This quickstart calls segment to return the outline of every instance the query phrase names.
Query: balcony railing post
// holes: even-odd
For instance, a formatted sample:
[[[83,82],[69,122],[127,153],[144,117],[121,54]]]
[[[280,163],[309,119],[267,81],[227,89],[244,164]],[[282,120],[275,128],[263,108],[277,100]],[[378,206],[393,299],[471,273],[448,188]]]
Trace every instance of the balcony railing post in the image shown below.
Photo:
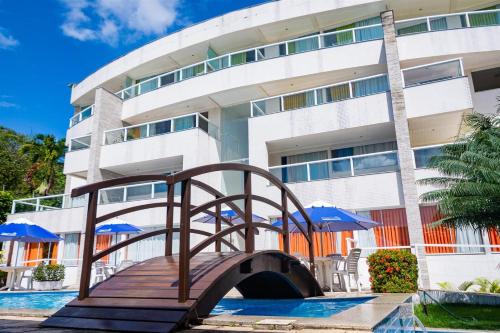
[[[283,112],[284,110],[284,97],[282,96],[280,96],[280,111]]]
[[[155,185],[155,183],[151,183],[151,193],[150,198],[153,199],[154,199],[155,193],[155,189],[154,191]]]
[[[244,192],[245,196],[244,205],[245,211],[244,209],[245,225],[246,225],[245,230],[245,253],[254,253],[254,230],[252,226],[253,219],[252,216],[252,185],[251,172],[247,171],[244,171]]]
[[[16,212],[16,202],[17,201],[13,200],[11,210],[11,214],[15,214]]]
[[[283,223],[282,227],[283,233],[283,251],[288,254],[290,253],[289,231],[289,227],[288,222],[289,218],[288,213],[288,200],[286,191],[283,187],[281,190],[281,197],[282,219]]]
[[[89,295],[89,289],[91,274],[91,270],[94,247],[94,239],[96,223],[96,219],[98,196],[97,192],[90,192],[89,195],[86,223],[83,257],[82,269],[78,299],[81,300],[87,298]]]
[[[186,180],[182,181],[181,206],[180,219],[180,235],[179,258],[179,273],[178,296],[179,303],[185,303],[189,298],[189,293],[190,285],[189,276],[190,262],[189,264],[190,256],[190,218],[191,196],[191,178]]]
[[[426,19],[427,28],[427,32],[428,30],[430,33],[431,29],[430,19],[428,16]]]
[[[356,43],[356,38],[355,29],[350,30],[352,31],[352,35],[353,43]]]
[[[349,158],[350,162],[351,176],[354,176],[354,167],[353,158],[351,157]]]
[[[124,186],[123,189],[123,202],[126,202],[127,200],[127,195],[128,193],[127,186]]]
[[[349,98],[353,98],[353,91],[352,82],[350,82],[348,83],[349,87]]]
[[[470,20],[469,13],[467,13],[465,14],[466,22],[466,27],[470,28],[468,27],[472,26],[470,24]]]
[[[310,181],[311,181],[311,177],[310,164],[308,163],[306,164],[307,180]]]
[[[37,198],[36,201],[35,211],[38,211],[36,212],[40,211],[40,198]]]
[[[323,48],[322,43],[322,36],[320,33],[318,36],[318,49],[322,49]]]

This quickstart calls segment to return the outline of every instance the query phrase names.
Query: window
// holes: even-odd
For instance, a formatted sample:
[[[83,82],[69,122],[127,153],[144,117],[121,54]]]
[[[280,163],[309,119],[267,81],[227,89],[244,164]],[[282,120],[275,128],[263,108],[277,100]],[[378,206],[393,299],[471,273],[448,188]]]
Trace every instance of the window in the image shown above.
[[[472,73],[472,78],[474,87],[474,91],[477,92],[495,89],[500,89],[500,67],[495,68],[473,72]]]
[[[42,262],[42,261],[49,260],[51,264],[56,264],[57,262],[58,243],[48,243],[25,243],[24,254],[24,261],[26,266],[36,266]]]
[[[63,261],[64,266],[75,266],[78,264],[79,252],[80,237],[80,233],[68,233],[63,236],[64,240]]]
[[[71,139],[70,144],[69,151],[74,151],[79,150],[86,149],[90,147],[91,140],[91,136],[84,136],[86,137],[81,137],[73,139]]]

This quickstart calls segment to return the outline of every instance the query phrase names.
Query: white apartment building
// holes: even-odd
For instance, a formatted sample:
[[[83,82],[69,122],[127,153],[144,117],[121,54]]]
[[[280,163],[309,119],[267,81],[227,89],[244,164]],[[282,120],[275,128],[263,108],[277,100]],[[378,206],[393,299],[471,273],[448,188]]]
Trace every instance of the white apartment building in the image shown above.
[[[57,246],[46,244],[20,246],[17,261],[34,261],[50,258],[67,265],[66,285],[76,284],[85,228],[85,198],[70,198],[69,193],[75,187],[116,177],[145,174],[167,174],[207,164],[231,161],[251,164],[270,171],[285,182],[304,205],[320,200],[369,216],[382,224],[374,230],[324,235],[324,251],[346,253],[350,238],[367,253],[377,247],[413,248],[418,255],[422,287],[436,287],[437,282],[448,281],[456,284],[482,276],[492,279],[500,277],[500,237],[496,231],[482,232],[430,227],[438,217],[435,206],[421,204],[419,195],[430,189],[416,184],[416,180],[436,174],[426,164],[431,156],[439,153],[439,146],[452,142],[467,129],[463,127],[463,115],[473,112],[496,113],[500,84],[500,1],[478,0],[429,0],[407,1],[381,0],[279,0],[225,14],[155,40],[98,69],[72,88],[71,103],[75,111],[69,122],[64,170],[67,178],[65,195],[15,200],[9,220],[24,217],[60,235],[64,239]],[[100,191],[99,214],[146,202],[166,200],[166,184],[158,182],[137,184]],[[130,246],[115,258],[140,261],[163,253],[164,237],[159,236]],[[148,230],[164,226],[166,209],[156,208],[124,215],[122,220]],[[228,172],[208,176],[203,180],[225,193],[241,192],[240,174]],[[255,179],[253,191],[279,202],[280,194],[266,182]],[[262,231],[257,237],[257,248],[279,247],[279,242],[274,232]],[[272,222],[276,215],[269,207],[254,203],[255,212]],[[292,236],[292,252],[303,252],[302,239]],[[116,237],[97,238],[97,250],[107,247]],[[213,232],[213,225],[193,222],[194,227]],[[208,198],[194,192],[194,201],[201,203]],[[368,287],[368,273],[363,265],[363,286]]]

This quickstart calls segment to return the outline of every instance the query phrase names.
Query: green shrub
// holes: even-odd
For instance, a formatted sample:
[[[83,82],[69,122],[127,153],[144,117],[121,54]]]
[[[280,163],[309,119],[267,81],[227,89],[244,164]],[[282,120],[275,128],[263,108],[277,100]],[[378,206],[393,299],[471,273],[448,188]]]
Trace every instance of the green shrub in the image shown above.
[[[59,281],[64,279],[65,275],[65,266],[59,264],[51,265],[47,265],[43,264],[38,265],[33,272],[33,279],[38,282],[49,281]]]
[[[409,293],[417,291],[418,287],[418,269],[416,256],[407,251],[395,250],[379,250],[368,257],[370,280],[373,292],[382,293]]]

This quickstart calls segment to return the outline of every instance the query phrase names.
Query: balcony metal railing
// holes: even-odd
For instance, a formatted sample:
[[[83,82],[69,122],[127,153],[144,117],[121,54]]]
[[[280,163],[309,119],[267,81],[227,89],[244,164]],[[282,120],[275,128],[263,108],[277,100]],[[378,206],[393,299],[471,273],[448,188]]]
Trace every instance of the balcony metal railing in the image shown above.
[[[90,105],[76,114],[72,117],[70,118],[69,125],[70,128],[81,122],[86,119],[87,119],[93,115],[94,113],[94,105]]]
[[[295,92],[278,96],[251,101],[251,117],[255,117],[280,112],[337,102],[344,100],[366,96],[386,92],[390,90],[386,73],[373,76],[352,80],[312,89]]]
[[[110,130],[104,132],[104,140],[103,144],[107,145],[135,140],[187,130],[197,128],[201,129],[216,139],[219,139],[219,130],[217,126],[212,123],[204,116],[198,113],[195,113],[187,115],[165,119],[153,122],[146,123]]]
[[[494,9],[492,10],[486,10],[467,12],[455,13],[440,15],[436,15],[411,19],[396,21],[395,23],[396,31],[398,36],[427,32],[479,27],[500,25],[500,9]]]
[[[90,148],[91,138],[90,134],[86,136],[71,139],[69,144],[68,151],[71,152]]]
[[[319,34],[266,45],[239,51],[227,54],[213,58],[147,79],[117,92],[116,95],[125,100],[138,96],[147,92],[201,75],[207,74],[227,68],[245,64],[311,51],[361,42],[379,39],[383,39],[383,30],[381,24],[377,24],[367,26]]]
[[[99,204],[103,204],[125,202],[137,200],[144,200],[160,198],[165,198],[167,194],[167,183],[159,182],[144,183],[110,188],[99,192]],[[36,212],[82,207],[86,205],[87,201],[86,196],[71,198],[70,194],[61,194],[39,197],[13,200],[11,211],[12,214],[26,212]],[[174,188],[175,195],[180,195],[180,184]]]
[[[398,171],[399,165],[397,151],[382,152],[321,160],[308,162],[290,164],[270,167],[269,171],[285,183],[307,182],[309,181],[330,179],[357,176]]]
[[[403,86],[406,88],[441,81],[464,77],[464,73],[463,62],[461,58],[448,60],[402,69],[402,74]]]

